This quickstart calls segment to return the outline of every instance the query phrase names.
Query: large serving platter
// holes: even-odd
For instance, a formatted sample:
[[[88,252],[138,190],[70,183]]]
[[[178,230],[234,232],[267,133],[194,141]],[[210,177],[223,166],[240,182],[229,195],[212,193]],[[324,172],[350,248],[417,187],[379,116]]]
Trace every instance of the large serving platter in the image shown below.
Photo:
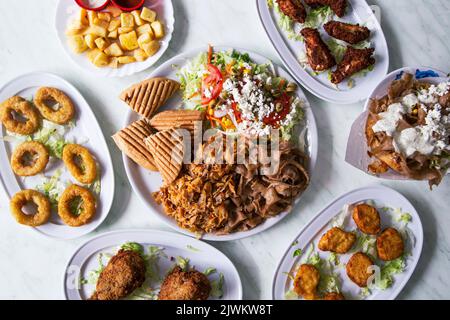
[[[370,45],[375,48],[375,55],[376,63],[373,70],[365,76],[359,76],[354,79],[354,86],[348,86],[346,80],[337,87],[329,81],[327,72],[316,75],[306,68],[302,67],[299,58],[304,49],[304,42],[289,38],[285,32],[279,27],[279,17],[274,8],[269,5],[267,0],[257,0],[257,7],[261,22],[272,44],[278,53],[285,66],[295,79],[310,92],[320,98],[327,101],[338,104],[347,104],[354,103],[365,100],[375,87],[387,73],[389,65],[389,55],[386,40],[382,29],[372,10],[365,0],[348,0],[349,4],[346,15],[342,18],[333,17],[334,19],[351,23],[358,23],[367,26],[371,31]],[[321,34],[326,42],[329,37],[323,30]]]
[[[423,243],[423,230],[420,218],[417,212],[410,202],[402,195],[396,191],[382,185],[375,185],[354,190],[339,197],[333,201],[304,226],[297,236],[290,242],[276,269],[273,280],[272,293],[273,299],[280,300],[286,299],[286,294],[292,287],[292,279],[291,275],[295,275],[299,264],[303,263],[304,256],[293,254],[299,249],[306,253],[312,243],[317,250],[317,244],[320,238],[330,227],[330,223],[341,214],[345,206],[373,200],[377,208],[392,208],[411,215],[411,220],[407,225],[409,237],[406,249],[408,253],[404,272],[394,276],[393,286],[385,290],[372,289],[370,295],[363,297],[369,300],[390,300],[396,298],[411,277],[417,265],[421,254]],[[349,298],[358,298],[360,294],[360,288],[355,284],[351,282],[345,273],[345,268],[341,268],[337,271],[342,284],[341,291]],[[383,228],[393,225],[392,211],[379,210]],[[351,217],[347,217],[346,230],[355,230],[356,226]],[[339,256],[340,263],[346,263],[353,252]],[[320,252],[321,259],[325,260],[328,253]]]
[[[113,254],[119,246],[127,242],[135,242],[141,244],[147,252],[148,247],[153,246],[164,249],[164,253],[167,258],[160,258],[158,265],[160,272],[159,276],[164,277],[168,270],[173,268],[176,256],[189,260],[189,264],[200,272],[213,267],[218,271],[209,277],[212,282],[221,272],[224,278],[223,295],[219,300],[241,300],[243,295],[240,277],[234,265],[223,253],[206,243],[183,235],[153,230],[122,230],[102,234],[89,240],[78,248],[70,258],[64,271],[63,288],[64,297],[68,300],[85,300],[89,298],[95,289],[95,285],[80,285],[79,281],[81,278],[88,279],[90,271],[99,269],[98,259],[100,253]]]
[[[127,175],[134,192],[138,195],[148,209],[150,213],[156,216],[175,230],[191,236],[199,236],[179,227],[174,220],[165,214],[162,207],[157,204],[153,199],[151,194],[159,190],[162,184],[162,179],[159,173],[150,172],[140,167],[124,154],[123,159]],[[298,87],[297,92],[297,96],[304,101],[304,106],[305,120],[303,124],[307,130],[304,132],[305,148],[305,152],[309,157],[309,173],[313,175],[317,157],[318,143],[317,128],[313,113],[307,99],[301,89]],[[164,77],[177,80],[177,73],[179,68],[195,57],[201,52],[205,52],[208,48],[201,48],[185,53],[181,54],[167,61],[153,72],[149,77]],[[201,239],[217,241],[225,241],[239,239],[254,235],[267,229],[283,219],[289,213],[285,212],[277,216],[266,221],[252,230],[224,235],[204,234]],[[249,53],[251,59],[256,63],[260,64],[267,63],[269,59],[247,50],[238,48],[234,48],[236,50]],[[181,102],[181,94],[178,93],[170,100],[166,104],[166,109],[180,108]],[[278,74],[289,81],[296,82],[283,68],[278,66],[274,66]],[[139,119],[138,115],[130,110],[124,125],[124,127]],[[220,51],[232,50],[233,48],[229,47],[222,47],[216,46],[213,50]],[[302,201],[302,196],[296,199],[296,205]],[[293,215],[298,210],[299,206],[295,206],[292,212]]]
[[[65,135],[65,140],[77,143],[81,143],[91,151],[99,164],[101,176],[100,180],[101,188],[98,198],[96,217],[89,223],[79,227],[70,227],[64,224],[57,214],[53,214],[49,223],[35,228],[34,229],[44,235],[61,239],[70,239],[80,237],[96,229],[104,220],[108,214],[112,205],[115,185],[113,166],[110,154],[104,136],[92,110],[87,102],[77,89],[67,81],[54,74],[37,72],[20,76],[7,83],[0,91],[0,103],[15,95],[19,95],[26,99],[31,99],[39,87],[45,86],[58,88],[67,94],[73,102],[76,110],[75,124]],[[33,189],[42,182],[44,176],[40,175],[32,177],[22,178],[14,175],[9,160],[14,147],[17,143],[7,138],[8,134],[2,125],[0,132],[0,180],[9,199],[21,189]],[[59,161],[50,161],[45,172],[45,177],[52,177],[57,170],[65,167],[60,159]],[[69,174],[65,173],[61,176],[61,180],[76,182]],[[8,217],[13,220],[12,215]]]

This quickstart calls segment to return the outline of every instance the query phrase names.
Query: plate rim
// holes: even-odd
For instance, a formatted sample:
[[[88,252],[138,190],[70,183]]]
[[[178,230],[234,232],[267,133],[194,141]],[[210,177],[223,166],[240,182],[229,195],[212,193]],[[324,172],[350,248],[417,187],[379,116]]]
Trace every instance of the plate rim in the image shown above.
[[[140,200],[147,209],[160,221],[175,231],[190,237],[196,237],[195,234],[183,229],[175,224],[169,223],[166,219],[147,203],[146,199],[139,190],[137,185],[132,177],[131,169],[128,163],[134,163],[122,152],[122,158],[128,180],[135,194],[137,194]],[[300,207],[298,201],[290,212],[285,212],[270,219],[277,219],[274,223],[254,233],[255,229],[247,230],[220,236],[213,234],[203,234],[201,240],[220,242],[238,240],[253,236],[269,229],[285,218],[288,214],[292,214]],[[313,176],[317,162],[318,152],[318,142],[319,144],[317,124],[313,110],[309,101],[300,85],[298,88],[304,97],[307,103],[308,123],[307,127],[312,141],[316,141],[311,147],[309,173],[311,179]],[[203,51],[205,51],[205,47],[201,46],[179,54],[166,61],[146,77],[149,78],[153,77],[158,73],[167,68],[173,65],[174,60],[183,59],[187,61]],[[272,62],[272,60],[256,52],[242,48],[223,45],[218,45],[213,47],[220,51],[232,50],[236,50],[249,53],[249,55],[269,61],[277,68],[282,70],[297,83],[297,80],[280,65]],[[134,112],[129,108],[127,117],[124,122],[123,127],[130,125],[129,119],[133,116]],[[309,185],[299,199],[310,189]],[[263,223],[267,223],[268,219]]]
[[[48,234],[35,227],[29,227],[35,232],[49,238],[63,241],[66,240],[70,240],[82,237],[96,230],[107,218],[111,210],[114,200],[114,196],[116,184],[115,180],[114,167],[111,155],[105,136],[96,116],[91,107],[81,92],[71,83],[69,81],[58,75],[50,72],[40,71],[33,72],[25,73],[8,80],[3,86],[0,87],[0,93],[7,87],[18,81],[35,76],[41,76],[53,78],[57,81],[62,83],[78,94],[82,101],[87,107],[88,112],[95,121],[95,125],[101,134],[102,142],[107,151],[106,159],[103,159],[111,169],[112,189],[112,193],[111,200],[107,203],[102,205],[105,209],[106,213],[103,219],[99,220],[98,224],[86,229],[86,232],[79,235],[63,237],[59,237]],[[6,196],[11,200],[12,195],[10,195],[2,174],[0,174],[0,183],[5,192]]]
[[[358,188],[349,191],[343,194],[338,196],[331,201],[318,213],[311,218],[302,228],[296,236],[292,238],[288,244],[292,243],[297,239],[313,224],[321,217],[321,215],[337,202],[342,200],[350,196],[354,193],[370,189],[376,189],[388,192],[394,195],[400,199],[409,203],[414,210],[415,215],[416,215],[420,232],[420,237],[416,238],[420,247],[417,259],[413,263],[412,271],[406,276],[402,283],[395,288],[391,294],[390,300],[394,300],[400,293],[409,281],[415,271],[423,250],[423,225],[419,214],[412,204],[403,194],[392,188],[379,184],[374,183]],[[272,281],[272,300],[276,300],[275,288],[277,281],[277,277],[280,272],[280,268],[290,251],[290,246],[288,246],[278,263],[273,274]]]
[[[85,246],[90,243],[99,239],[107,236],[116,234],[139,233],[141,232],[146,233],[151,233],[155,235],[163,235],[183,240],[187,239],[196,243],[200,243],[215,252],[224,257],[227,262],[233,267],[233,271],[237,277],[239,281],[238,286],[238,294],[239,298],[236,300],[243,300],[243,289],[242,280],[240,275],[235,265],[227,255],[220,250],[215,247],[207,242],[197,239],[178,233],[156,229],[138,228],[126,228],[124,229],[114,230],[101,233],[85,241],[76,247],[71,254],[64,266],[62,277],[62,292],[64,300],[68,300],[66,292],[66,279],[68,267],[69,267],[71,262],[78,252]]]

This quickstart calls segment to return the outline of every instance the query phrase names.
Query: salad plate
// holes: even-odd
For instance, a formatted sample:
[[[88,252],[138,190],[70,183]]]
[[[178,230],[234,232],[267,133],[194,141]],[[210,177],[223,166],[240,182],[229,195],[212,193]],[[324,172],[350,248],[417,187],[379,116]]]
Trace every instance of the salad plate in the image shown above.
[[[389,64],[389,55],[386,40],[380,25],[371,9],[365,0],[349,0],[346,14],[342,18],[338,18],[328,11],[328,7],[321,7],[317,9],[310,9],[306,23],[302,26],[298,23],[294,24],[287,17],[282,15],[275,0],[257,0],[257,10],[264,29],[286,68],[300,84],[313,94],[322,99],[336,104],[349,104],[365,100],[368,95],[387,73]],[[374,67],[358,73],[337,86],[330,82],[330,73],[325,72],[317,73],[312,71],[305,61],[305,44],[299,34],[303,27],[321,28],[323,24],[331,19],[353,23],[357,23],[366,27],[371,31],[371,38],[358,45],[365,47],[371,47],[375,49],[374,57],[376,61]],[[341,41],[332,39],[324,32],[320,32],[334,56],[340,56],[345,50],[345,44]]]
[[[48,223],[33,229],[46,236],[62,239],[70,239],[80,237],[96,229],[106,218],[112,205],[115,187],[113,166],[108,147],[100,127],[88,103],[76,88],[64,79],[52,74],[37,72],[23,75],[7,83],[0,91],[0,101],[4,101],[15,94],[27,99],[32,99],[38,87],[54,87],[68,95],[73,102],[76,112],[76,118],[68,125],[63,126],[44,121],[43,128],[36,134],[43,139],[51,139],[55,135],[54,142],[63,145],[70,142],[80,144],[88,148],[93,154],[100,169],[99,178],[92,185],[92,190],[98,200],[96,213],[92,221],[79,227],[70,227],[62,222],[57,214],[53,213]],[[25,189],[37,189],[45,193],[56,196],[61,193],[67,183],[74,180],[64,167],[62,161],[58,159],[51,159],[44,174],[39,174],[32,177],[18,177],[14,173],[9,162],[13,149],[27,138],[9,134],[3,126],[0,132],[0,165],[1,171],[0,180],[9,199],[19,191]]]
[[[99,268],[107,263],[110,257],[115,254],[120,247],[127,243],[136,243],[142,247],[147,258],[147,270],[158,270],[156,275],[146,274],[156,279],[151,287],[158,288],[161,280],[174,266],[184,264],[201,272],[205,271],[213,289],[210,299],[231,300],[242,300],[242,284],[238,273],[234,265],[223,253],[206,243],[192,238],[177,234],[153,230],[122,230],[102,234],[87,241],[76,250],[70,258],[64,271],[63,284],[63,295],[68,300],[86,300],[91,296],[94,290]],[[127,299],[155,299],[158,292],[143,287],[139,292],[135,292]]]
[[[402,194],[384,186],[374,185],[351,191],[337,198],[311,220],[289,244],[287,249],[278,265],[274,275],[272,290],[273,299],[279,300],[288,299],[299,299],[293,290],[293,280],[300,264],[308,263],[319,266],[321,281],[318,288],[324,292],[341,292],[347,299],[390,300],[396,298],[411,277],[417,265],[421,254],[423,243],[423,230],[419,215],[411,204]],[[381,228],[393,227],[399,231],[403,238],[405,248],[401,257],[391,261],[383,262],[376,258],[375,237],[364,234],[358,230],[352,218],[352,206],[362,203],[367,204],[376,208],[381,218]],[[346,274],[346,264],[351,255],[357,252],[362,252],[373,257],[375,265],[381,271],[375,279],[373,286],[361,288],[351,281]],[[331,227],[337,227],[355,233],[357,237],[354,246],[345,254],[335,254],[317,249],[319,240]]]
[[[159,173],[146,170],[139,166],[124,154],[123,159],[128,178],[133,189],[139,196],[151,213],[155,215],[175,230],[191,236],[200,236],[178,226],[174,219],[166,214],[161,206],[157,204],[151,195],[159,190],[162,185],[162,179]],[[310,175],[313,173],[317,157],[317,129],[313,113],[305,96],[299,87],[297,87],[295,93],[301,102],[304,116],[300,123],[297,127],[302,127],[298,134],[299,146],[302,151],[308,158],[308,171]],[[182,77],[182,87],[193,86],[189,83],[189,78],[181,73],[186,72],[185,66],[194,68],[200,54],[207,51],[205,47],[185,53],[173,58],[166,62],[153,72],[150,76],[155,78],[160,77],[178,80]],[[250,230],[218,235],[210,233],[203,234],[201,239],[217,241],[224,241],[238,239],[254,235],[269,228],[278,222],[286,216],[289,212],[282,212],[281,214],[270,218],[261,224]],[[235,51],[243,54],[245,59],[249,59],[258,65],[267,65],[275,69],[276,74],[290,82],[295,82],[282,68],[271,64],[270,60],[257,54],[244,49],[225,47],[214,47],[214,52],[225,52],[230,54]],[[178,91],[166,104],[162,110],[167,109],[176,109],[186,107],[182,100],[182,95]],[[139,116],[134,112],[130,111],[125,124],[127,125],[135,121],[139,120]],[[301,197],[296,199],[295,204],[299,204]],[[192,72],[195,78],[196,72]],[[191,90],[197,91],[196,87]]]

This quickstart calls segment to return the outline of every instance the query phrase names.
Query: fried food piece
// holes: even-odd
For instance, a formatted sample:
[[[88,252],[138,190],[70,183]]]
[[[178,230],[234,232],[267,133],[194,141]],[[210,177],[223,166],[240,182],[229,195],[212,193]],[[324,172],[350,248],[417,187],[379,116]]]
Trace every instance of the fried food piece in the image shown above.
[[[370,36],[370,31],[367,27],[361,26],[358,24],[351,24],[338,21],[332,21],[327,22],[324,26],[324,28],[329,35],[337,39],[342,40],[348,43],[352,44],[356,44],[360,42],[369,38]]]
[[[381,221],[380,216],[377,210],[372,206],[365,204],[357,204],[353,209],[352,217],[355,222],[357,226],[363,233],[371,235],[375,235],[379,233],[381,229]]]
[[[319,284],[320,278],[320,274],[316,267],[312,265],[308,264],[302,264],[299,269],[296,275],[294,282],[294,291],[300,296],[307,300],[312,300],[316,299],[317,293],[317,288]]]
[[[333,227],[333,228],[326,232],[321,238],[318,245],[319,249],[323,251],[329,251],[341,254],[348,252],[356,241],[356,235],[350,232],[346,232],[341,229],[337,227]]]
[[[211,291],[211,285],[207,277],[202,273],[195,270],[187,271],[183,271],[180,267],[176,266],[165,278],[161,286],[158,298],[160,300],[207,300]]]
[[[345,54],[342,61],[338,65],[336,70],[332,73],[331,78],[331,82],[335,84],[339,84],[345,79],[362,70],[376,63],[374,57],[373,59],[374,48],[356,49],[350,46],[348,46]]]
[[[24,225],[35,227],[39,226],[46,223],[49,219],[51,214],[51,207],[50,202],[47,197],[37,191],[33,190],[22,190],[15,194],[12,198],[10,202],[10,208],[13,215],[17,222]],[[28,214],[23,211],[23,207],[31,203],[37,206],[36,213],[34,214]]]
[[[97,166],[95,160],[87,148],[81,146],[77,144],[69,144],[64,147],[63,152],[62,159],[64,163],[74,178],[78,181],[83,184],[89,184],[94,182],[97,176]]]
[[[379,259],[384,261],[388,261],[393,260],[399,258],[403,254],[404,250],[404,244],[403,239],[399,232],[394,228],[386,228],[377,238],[377,251]]]
[[[319,7],[322,6],[329,6],[338,17],[343,17],[345,14],[347,6],[347,0],[304,0],[307,5],[313,8]]]
[[[58,202],[58,214],[64,222],[66,224],[73,227],[78,227],[87,224],[94,216],[96,212],[96,200],[91,191],[83,187],[73,184],[72,183],[62,194]]]
[[[343,294],[335,292],[329,292],[324,295],[323,300],[345,300],[345,296]]]
[[[15,174],[22,176],[33,176],[44,171],[48,163],[49,159],[49,153],[46,147],[42,143],[34,141],[28,141],[19,145],[13,152],[11,158],[11,166]]]
[[[72,101],[65,93],[58,89],[50,87],[42,87],[37,90],[34,99],[34,103],[38,109],[42,116],[44,118],[50,121],[61,125],[66,124],[73,118],[75,111]]]
[[[30,135],[36,132],[39,128],[41,123],[39,113],[33,105],[28,101],[18,96],[14,96],[4,101],[0,106],[0,113],[1,121],[5,127],[7,131],[18,134],[23,135]]]
[[[100,275],[96,285],[96,290],[89,300],[118,300],[126,297],[139,287],[141,287],[145,280],[146,267],[145,262],[141,255],[134,251],[121,249],[117,254],[112,257]]]
[[[301,35],[304,37],[305,41],[306,52],[310,66],[315,71],[323,71],[328,69],[336,65],[336,61],[329,48],[321,38],[319,33],[317,29],[309,28],[305,28],[301,31]]]
[[[277,0],[280,9],[283,13],[283,14],[287,16],[293,20],[300,23],[304,23],[306,20],[307,14],[306,10],[304,6],[300,1],[301,0]]]
[[[361,252],[357,252],[349,260],[346,266],[346,272],[349,278],[356,284],[360,287],[366,287],[369,277],[373,274],[367,269],[374,264],[370,257],[365,254]]]

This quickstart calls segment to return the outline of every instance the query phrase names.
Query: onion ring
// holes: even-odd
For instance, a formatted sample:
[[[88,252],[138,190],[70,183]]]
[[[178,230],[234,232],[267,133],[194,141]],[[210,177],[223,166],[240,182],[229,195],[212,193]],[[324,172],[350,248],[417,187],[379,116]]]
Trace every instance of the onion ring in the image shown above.
[[[93,183],[97,176],[97,166],[95,161],[89,150],[77,144],[69,144],[64,147],[63,152],[62,159],[68,169],[74,178],[78,181],[83,184],[88,184]],[[81,163],[77,163],[77,158],[79,159]]]
[[[74,105],[69,97],[63,92],[55,88],[47,87],[42,87],[37,90],[34,99],[34,103],[38,109],[42,116],[44,118],[52,122],[62,125],[67,123],[73,118],[75,111]],[[48,105],[48,101],[55,101],[58,106],[56,110]]]
[[[42,143],[34,141],[28,141],[19,145],[13,152],[11,159],[11,166],[15,174],[22,176],[33,176],[44,171],[48,163],[49,159],[49,153],[46,147]],[[31,159],[27,165],[27,156]],[[37,155],[37,159],[32,159]]]
[[[96,200],[93,194],[87,189],[78,185],[72,184],[63,192],[59,200],[58,205],[58,214],[64,222],[66,224],[73,227],[76,227],[84,225],[92,219],[96,212]],[[72,208],[77,197],[81,199],[80,207],[80,214],[74,213]]]
[[[34,227],[39,226],[45,223],[49,220],[51,213],[51,209],[50,200],[41,193],[35,190],[22,190],[15,194],[11,200],[10,204],[10,208],[13,215],[17,222],[21,224]],[[33,203],[37,206],[37,210],[35,214],[30,215],[25,213],[22,208],[29,203]]]
[[[32,103],[18,96],[13,96],[2,103],[0,107],[0,113],[1,121],[7,130],[7,131],[22,135],[30,135],[34,133],[39,129],[41,122],[40,116],[38,111],[32,104]],[[24,119],[18,119],[18,116],[22,118]]]

